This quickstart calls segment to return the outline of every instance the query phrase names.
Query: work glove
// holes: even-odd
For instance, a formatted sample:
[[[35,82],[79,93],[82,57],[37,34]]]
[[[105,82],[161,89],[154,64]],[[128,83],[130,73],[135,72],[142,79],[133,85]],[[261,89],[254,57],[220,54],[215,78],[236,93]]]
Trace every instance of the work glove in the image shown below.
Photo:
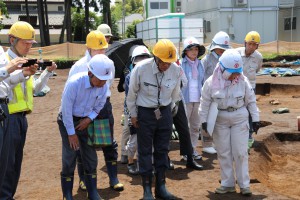
[[[254,133],[255,131],[256,135],[260,127],[260,122],[252,122],[253,131]]]
[[[207,128],[207,122],[203,122],[205,123],[202,123],[202,130],[206,132],[207,133],[208,133]]]

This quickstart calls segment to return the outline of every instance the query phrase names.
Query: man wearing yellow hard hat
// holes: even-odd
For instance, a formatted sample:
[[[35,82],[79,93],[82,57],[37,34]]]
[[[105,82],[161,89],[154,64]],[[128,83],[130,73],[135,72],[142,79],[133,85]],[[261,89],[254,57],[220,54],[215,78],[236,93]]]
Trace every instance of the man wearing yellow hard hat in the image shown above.
[[[243,62],[244,67],[243,68],[243,74],[248,78],[251,85],[255,93],[256,85],[256,73],[261,69],[263,62],[263,58],[261,53],[257,50],[261,40],[260,38],[260,34],[255,31],[251,31],[246,34],[244,42],[245,42],[245,46],[243,47],[237,48],[237,50],[241,55]],[[250,114],[249,121],[250,128],[249,132],[248,151],[249,151],[252,146],[254,142],[254,140],[252,136],[253,132],[252,121]]]
[[[167,199],[174,199],[175,197],[166,189],[165,182],[166,178],[165,173],[169,165],[168,158],[169,143],[172,131],[172,118],[171,105],[174,105],[179,100],[181,72],[180,68],[174,63],[177,59],[176,48],[170,40],[166,39],[161,39],[154,45],[153,52],[154,57],[145,60],[139,63],[131,72],[129,88],[127,99],[127,105],[130,112],[132,125],[137,129],[138,150],[139,160],[139,172],[142,177],[143,188],[144,190],[143,199],[154,199],[151,191],[152,179],[152,156],[153,155],[156,179],[155,188],[155,194],[156,198]],[[154,152],[152,155],[152,146],[154,147]]]
[[[0,121],[2,125],[0,128],[0,191],[1,193],[1,188],[4,180],[5,174],[7,168],[7,164],[9,152],[10,140],[9,135],[10,137],[9,129],[7,128],[8,124],[8,116],[9,114],[8,109],[8,105],[7,105],[9,101],[8,97],[11,92],[11,83],[16,84],[20,82],[24,81],[25,77],[33,74],[32,69],[34,72],[35,68],[33,67],[26,67],[22,68],[23,63],[27,62],[26,58],[17,57],[8,61],[7,53],[1,52],[0,75]],[[3,81],[6,79],[10,80],[7,82]],[[12,73],[16,70],[19,71],[16,73]],[[1,48],[3,51],[2,47]]]
[[[84,57],[77,61],[71,68],[69,74],[69,78],[78,73],[83,72],[88,72],[87,63],[96,55],[101,54],[105,54],[105,50],[108,48],[108,44],[104,34],[96,30],[97,31],[92,31],[87,35],[86,40],[86,45],[87,49]],[[118,158],[117,147],[118,147],[117,142],[113,139],[113,144],[109,146],[102,147],[106,163],[107,171],[109,176],[111,189],[112,188],[117,191],[120,191],[124,189],[124,185],[119,182],[117,175],[117,156]],[[107,95],[107,99],[105,104],[103,108],[98,115],[103,119],[109,119],[110,124],[112,128],[111,129],[113,135],[113,127],[114,121],[112,111],[112,107],[110,102],[111,90],[112,81],[115,75],[115,70],[114,66],[111,70],[112,78],[107,80],[106,84],[108,85]],[[80,151],[78,151],[77,164],[78,169],[78,173],[80,177],[80,187],[82,190],[86,190],[84,174],[84,167],[81,160]]]
[[[52,61],[52,65],[47,67],[37,80],[34,82],[32,75],[36,72],[38,65],[33,63],[27,67],[20,68],[11,74],[11,76],[3,81],[8,85],[13,84],[14,89],[8,93],[9,102],[8,105],[9,110],[8,121],[8,130],[12,139],[11,143],[8,150],[9,152],[7,169],[5,175],[3,185],[0,192],[0,199],[13,199],[14,195],[16,191],[21,171],[23,153],[28,125],[26,115],[32,112],[33,108],[33,94],[40,92],[44,88],[53,72],[56,68],[56,64]],[[3,53],[0,58],[1,61],[0,66],[1,69],[9,63],[13,63],[19,65],[28,61],[26,57],[33,43],[36,43],[35,38],[35,31],[29,23],[21,21],[18,21],[11,26],[8,35],[10,45],[11,45],[7,52]],[[13,76],[18,76],[20,83],[12,83],[13,79]]]

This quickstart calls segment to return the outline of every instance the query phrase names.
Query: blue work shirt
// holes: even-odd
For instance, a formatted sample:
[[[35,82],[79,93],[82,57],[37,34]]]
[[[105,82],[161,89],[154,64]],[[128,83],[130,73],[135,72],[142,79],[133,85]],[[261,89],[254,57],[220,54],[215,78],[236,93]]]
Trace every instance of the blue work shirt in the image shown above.
[[[62,113],[63,121],[64,125],[66,128],[68,135],[75,135],[75,129],[73,121],[73,116],[80,117],[89,117],[92,121],[96,118],[98,114],[103,107],[106,101],[107,95],[107,84],[100,88],[91,86],[88,74],[85,72],[79,73],[72,76],[67,82],[64,89],[62,96],[62,103],[60,109]]]

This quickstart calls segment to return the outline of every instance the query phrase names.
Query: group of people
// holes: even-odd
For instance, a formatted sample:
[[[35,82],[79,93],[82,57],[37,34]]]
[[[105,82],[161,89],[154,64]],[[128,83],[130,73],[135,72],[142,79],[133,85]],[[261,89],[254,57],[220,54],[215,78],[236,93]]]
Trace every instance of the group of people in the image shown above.
[[[202,170],[203,166],[197,163],[203,157],[197,150],[199,137],[201,134],[202,152],[213,154],[217,153],[221,169],[221,186],[214,191],[220,194],[236,191],[236,179],[242,195],[251,195],[248,165],[248,149],[253,143],[252,133],[259,130],[259,116],[255,94],[255,74],[262,66],[262,55],[257,51],[260,41],[259,33],[252,31],[245,36],[245,46],[237,49],[230,49],[230,39],[227,33],[221,31],[215,35],[210,46],[206,48],[194,37],[189,37],[184,40],[181,60],[175,46],[169,39],[161,39],[153,47],[152,55],[146,47],[138,45],[131,48],[129,61],[122,85],[125,92],[124,112],[125,118],[121,144],[121,163],[127,163],[128,173],[142,176],[143,199],[154,199],[152,188],[153,174],[155,178],[155,197],[163,199],[173,199],[177,198],[166,189],[166,170],[172,168],[172,163],[168,155],[173,123],[178,133],[180,144],[180,153],[186,162],[186,167],[196,170]],[[112,36],[110,27],[102,23],[96,30],[89,33],[86,38],[86,54],[72,66],[63,92],[57,121],[62,141],[62,157],[61,186],[64,199],[71,200],[76,165],[78,170],[80,189],[86,190],[88,199],[93,200],[101,199],[97,189],[97,171],[98,159],[96,149],[88,143],[88,127],[95,119],[107,119],[113,143],[102,147],[108,175],[110,187],[118,192],[124,190],[124,186],[119,180],[117,174],[118,145],[114,137],[114,119],[110,100],[112,83],[115,73],[114,63],[104,53]],[[41,91],[57,66],[53,61],[35,82],[32,77],[38,68],[37,64],[22,68],[22,64],[27,62],[26,56],[35,41],[35,31],[29,23],[18,21],[10,28],[9,35],[10,48],[1,54],[0,73],[0,157],[0,200],[13,199],[20,176],[23,152],[28,124],[25,116],[33,110],[33,92]],[[210,121],[208,117],[211,105],[216,105],[217,110],[215,121]],[[212,134],[208,129],[212,124],[214,128]],[[133,161],[137,153],[137,166]],[[207,49],[208,53],[201,59]]]
[[[144,190],[143,199],[154,199],[151,190],[153,171],[155,172],[155,196],[164,199],[176,199],[166,188],[165,181],[165,171],[170,168],[171,163],[168,156],[169,148],[169,143],[173,122],[179,134],[180,153],[187,162],[187,167],[199,170],[204,168],[194,160],[202,160],[201,155],[197,152],[198,138],[201,131],[202,151],[211,154],[217,153],[221,169],[221,186],[214,191],[220,194],[231,192],[236,192],[235,182],[235,175],[242,195],[251,195],[248,165],[248,151],[253,143],[252,132],[258,133],[259,125],[259,116],[255,94],[255,77],[262,65],[262,55],[257,51],[260,41],[260,35],[254,31],[249,32],[245,38],[245,46],[237,49],[230,49],[230,39],[227,33],[220,31],[214,36],[206,54],[202,60],[198,58],[206,53],[205,47],[199,43],[197,39],[193,37],[185,38],[183,45],[183,50],[179,66],[175,64],[177,60],[177,50],[170,40],[163,39],[157,42],[153,49],[153,57],[148,59],[149,53],[139,62],[129,69],[130,73],[126,76],[125,87],[126,92],[124,113],[126,118],[122,138],[122,148],[121,163],[128,163],[128,173],[133,174],[139,173],[142,177],[142,182]],[[131,149],[132,143],[127,136],[129,132],[131,139],[135,134],[137,139],[133,145],[138,148],[137,167],[133,167]],[[214,101],[217,110],[215,122],[208,121],[209,110]],[[213,133],[208,133],[208,123],[214,123]]]

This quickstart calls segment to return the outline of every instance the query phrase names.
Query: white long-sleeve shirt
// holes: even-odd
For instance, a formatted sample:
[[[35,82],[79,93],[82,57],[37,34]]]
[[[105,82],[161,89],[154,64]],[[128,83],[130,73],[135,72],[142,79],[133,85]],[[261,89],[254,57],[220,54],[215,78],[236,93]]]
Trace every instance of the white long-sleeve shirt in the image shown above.
[[[7,53],[11,60],[12,59],[16,58],[17,56],[14,52],[9,49],[6,53],[2,53],[0,57],[0,98],[5,98],[3,97],[8,96],[10,100],[12,100],[14,94],[10,91],[19,83],[21,83],[24,92],[25,90],[25,82],[30,78],[28,77],[24,77],[22,70],[17,70],[10,74],[9,75],[4,67],[10,62],[7,56]],[[39,92],[44,88],[48,81],[50,76],[54,73],[46,71],[45,69],[44,71],[38,79],[34,81],[34,93],[38,93]],[[1,72],[3,72],[6,71],[6,74],[1,76]]]
[[[207,122],[207,118],[211,102],[215,101],[218,105],[218,109],[226,109],[230,107],[236,108],[240,108],[244,106],[247,108],[251,115],[253,122],[259,122],[259,114],[256,103],[256,97],[254,91],[251,86],[247,78],[242,79],[237,83],[233,85],[228,86],[223,89],[212,89],[212,75],[206,81],[202,89],[202,95],[200,101],[200,115],[201,123]]]
[[[261,53],[256,50],[251,55],[247,57],[245,53],[245,47],[241,47],[236,49],[241,55],[243,62],[243,73],[249,80],[253,89],[254,88],[256,87],[256,73],[261,69],[263,62],[263,58],[261,54]]]
[[[153,58],[149,58],[142,61],[137,64],[131,73],[130,79],[129,90],[127,98],[127,105],[132,117],[137,117],[136,107],[139,106],[150,108],[158,108],[158,90],[161,86],[160,99],[159,97],[160,106],[166,106],[172,103],[174,103],[180,100],[180,90],[181,70],[176,64],[172,63],[168,69],[164,72],[160,72]]]

